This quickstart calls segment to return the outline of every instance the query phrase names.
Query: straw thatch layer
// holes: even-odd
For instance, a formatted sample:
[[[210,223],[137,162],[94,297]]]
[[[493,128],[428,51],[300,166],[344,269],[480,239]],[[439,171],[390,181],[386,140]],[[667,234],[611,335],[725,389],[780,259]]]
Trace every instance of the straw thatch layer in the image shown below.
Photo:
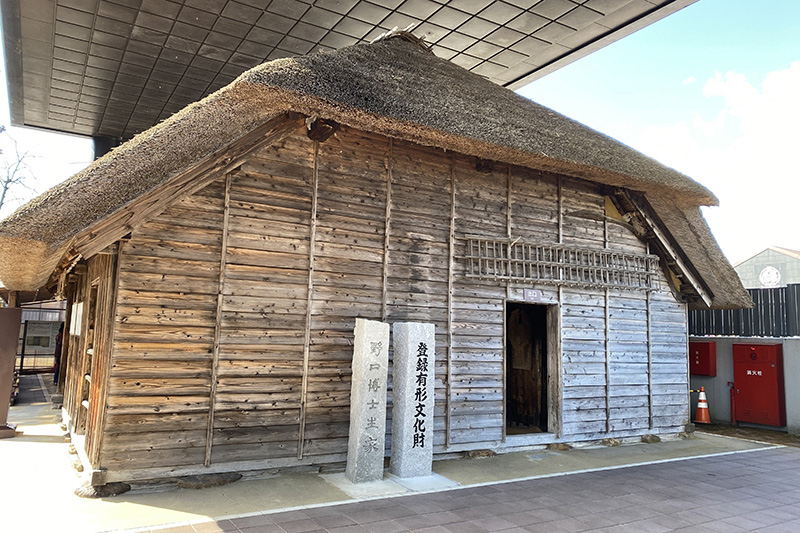
[[[431,54],[413,42],[393,37],[368,45],[357,45],[334,52],[273,61],[246,72],[233,83],[126,143],[78,174],[29,203],[0,224],[0,255],[14,254],[14,239],[24,238],[44,245],[38,256],[27,254],[0,262],[0,278],[9,286],[25,279],[20,289],[46,281],[53,255],[73,237],[172,178],[269,119],[287,111],[328,118],[353,127],[466,154],[582,178],[647,193],[647,198],[668,198],[672,201],[659,203],[662,219],[687,221],[668,227],[705,279],[716,277],[717,281],[709,285],[715,295],[715,306],[741,306],[746,295],[701,217],[690,217],[674,203],[696,210],[698,205],[715,205],[718,201],[708,190],[687,177],[610,138]]]

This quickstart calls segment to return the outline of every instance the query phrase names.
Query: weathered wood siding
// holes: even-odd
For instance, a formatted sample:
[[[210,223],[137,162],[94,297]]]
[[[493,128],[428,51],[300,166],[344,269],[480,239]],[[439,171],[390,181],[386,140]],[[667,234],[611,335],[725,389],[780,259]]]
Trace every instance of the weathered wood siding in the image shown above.
[[[92,350],[85,369],[87,385],[86,403],[82,405],[87,411],[85,449],[90,462],[94,468],[99,468],[99,455],[105,435],[104,430],[105,407],[107,398],[110,354],[112,348],[113,320],[116,294],[115,294],[117,267],[117,248],[113,247],[105,253],[97,254],[88,261],[88,276],[86,280],[90,287],[90,314],[87,326],[92,332],[87,338],[91,338],[91,343],[87,351]]]
[[[504,301],[523,301],[523,285],[465,277],[465,235],[481,235],[645,253],[645,246],[622,224],[606,219],[606,200],[599,186],[542,172],[496,164],[491,171],[476,171],[475,159],[344,128],[325,143],[310,141],[301,133],[252,154],[240,169],[167,209],[163,214],[135,228],[121,248],[119,290],[102,465],[110,470],[170,469],[237,462],[263,467],[343,461],[347,450],[352,332],[356,317],[390,321],[424,321],[436,324],[436,451],[500,446],[504,439]],[[571,440],[677,431],[688,421],[685,308],[669,293],[542,286],[540,301],[559,308],[561,354],[552,377],[562,384],[552,439]]]
[[[70,427],[70,431],[74,433],[83,434],[85,428],[78,423],[81,406],[81,388],[85,383],[82,372],[85,355],[84,343],[85,339],[84,325],[86,321],[88,285],[85,265],[78,265],[70,276],[70,281],[67,287],[68,305],[71,309],[65,324],[64,336],[68,338],[67,356],[62,363],[65,379],[63,391],[64,396],[63,407]]]
[[[222,230],[223,179],[219,179],[203,190],[175,204],[164,213],[137,227],[121,246],[115,333],[109,380],[105,437],[101,451],[101,465],[110,470],[118,470],[203,464],[210,402],[211,370]]]
[[[259,151],[231,178],[228,238],[223,292],[219,373],[214,409],[211,462],[221,462],[296,457],[300,430],[308,274],[310,263],[310,228],[313,180],[313,143],[290,139],[282,144]]]
[[[64,398],[63,405],[70,431],[84,437],[80,440],[92,467],[97,468],[99,464],[99,454],[104,436],[104,418],[107,412],[106,405],[110,358],[112,342],[116,279],[116,245],[76,267],[65,285],[68,309],[64,332],[66,343],[66,351],[62,364],[64,379]]]
[[[504,433],[504,324],[506,283],[464,278],[464,263],[456,259],[454,263],[452,310],[452,322],[453,332],[451,357],[450,418],[449,441],[451,445],[501,440]],[[454,228],[456,238],[466,235],[489,235],[503,237],[507,235],[507,183],[505,166],[490,172],[476,171],[474,158],[453,157],[455,196]],[[462,241],[456,240],[455,257],[465,255],[467,249]]]

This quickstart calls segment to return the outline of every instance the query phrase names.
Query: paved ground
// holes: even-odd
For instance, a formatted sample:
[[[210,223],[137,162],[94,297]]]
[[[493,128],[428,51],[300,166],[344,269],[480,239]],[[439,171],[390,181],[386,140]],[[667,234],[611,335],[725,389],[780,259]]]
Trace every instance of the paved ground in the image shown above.
[[[661,532],[674,530],[736,532],[741,531],[800,532],[800,450],[792,448],[774,448],[768,450],[532,480],[497,484],[435,493],[384,499],[247,517],[158,530],[162,533],[229,531],[269,533],[321,532],[340,533],[390,533],[412,531],[422,533],[523,532]]]
[[[16,404],[19,405],[49,402],[51,394],[55,392],[55,385],[52,383],[53,379],[53,374],[29,374],[27,375],[22,375],[20,379],[20,389]]]
[[[291,533],[334,532],[338,533],[397,532],[455,533],[545,531],[615,531],[658,532],[684,529],[694,531],[800,531],[800,448],[771,446],[729,437],[699,434],[696,439],[608,448],[578,449],[565,452],[544,451],[509,454],[484,459],[436,461],[434,479],[415,487],[390,479],[355,490],[336,475],[297,474],[268,479],[245,480],[212,489],[123,494],[114,498],[86,501],[71,494],[81,481],[69,467],[69,457],[51,405],[41,402],[13,407],[10,419],[19,423],[17,438],[0,440],[0,467],[4,481],[0,494],[4,514],[2,531],[40,531],[81,532],[118,530],[184,533],[224,531]]]

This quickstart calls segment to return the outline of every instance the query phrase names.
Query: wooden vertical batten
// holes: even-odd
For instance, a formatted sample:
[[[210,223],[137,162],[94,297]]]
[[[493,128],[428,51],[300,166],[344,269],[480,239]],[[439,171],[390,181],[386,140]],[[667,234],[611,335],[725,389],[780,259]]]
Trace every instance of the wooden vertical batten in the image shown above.
[[[511,280],[506,280],[506,300],[503,307],[503,319],[502,362],[503,371],[502,374],[503,387],[502,402],[503,408],[502,419],[504,422],[502,428],[502,441],[505,442],[507,434],[508,415],[507,411],[508,397],[507,385],[508,383],[508,367],[509,361],[507,333],[508,329],[507,319],[508,315],[506,304],[511,298]],[[506,238],[511,239],[512,235],[512,185],[511,166],[506,166],[506,197],[505,201],[506,215]],[[510,243],[507,250],[510,260],[512,246]]]
[[[87,453],[93,468],[98,470],[102,467],[100,460],[103,443],[107,428],[105,421],[106,419],[109,375],[111,370],[111,358],[114,339],[114,321],[116,313],[117,292],[120,268],[119,256],[125,241],[120,241],[114,246],[110,247],[105,254],[99,254],[92,259],[90,268],[95,267],[99,272],[100,280],[98,288],[98,306],[97,311],[99,326],[96,325],[97,332],[94,349],[92,375],[92,387],[90,405],[94,404],[92,415],[93,428],[87,431]],[[99,265],[94,264],[101,261]]]
[[[605,380],[605,403],[606,431],[611,432],[611,395],[610,372],[611,367],[610,336],[610,329],[609,288],[604,289],[604,310],[605,314],[604,318],[605,336],[604,334]],[[603,249],[609,249],[608,218],[605,212],[605,202],[604,202],[603,225]]]
[[[309,249],[306,309],[301,386],[300,414],[297,449],[297,458],[302,460],[304,449],[309,371],[310,345],[310,338],[312,314],[312,307],[314,284],[315,254],[317,219],[317,199],[319,183],[319,149],[320,141],[313,140],[313,166],[311,198],[311,206],[308,249]]]
[[[382,281],[381,290],[381,320],[385,321],[387,318],[387,294],[388,290],[387,283],[389,267],[389,249],[391,222],[391,211],[392,197],[391,199],[392,179],[393,151],[393,139],[389,137],[386,161],[386,186],[385,209],[384,236],[383,259]]]
[[[445,448],[449,447],[451,443],[451,411],[452,391],[453,323],[454,262],[455,246],[456,187],[455,166],[451,155],[449,162],[449,177],[450,207],[448,241],[447,310],[446,378],[445,419]]]
[[[652,335],[651,298],[651,293],[648,291],[646,295],[647,348],[647,372],[648,380],[647,384],[648,404],[648,411],[649,427],[651,430],[654,426],[653,415],[653,403],[654,399],[653,392],[653,378],[652,374],[653,370]]]
[[[610,329],[610,327],[609,289],[606,288],[603,293],[604,309],[604,326],[605,330],[604,341],[605,384],[605,428],[606,432],[611,432],[611,385],[610,381],[611,369]]]
[[[218,278],[217,297],[212,354],[209,399],[209,405],[204,463],[208,467],[211,463],[215,414],[216,394],[218,383],[221,329],[223,309],[223,298],[225,283],[225,276],[227,257],[227,248],[230,211],[230,195],[233,172],[228,172],[225,177],[223,208],[223,218],[221,232],[220,258]]]
[[[59,364],[59,372],[58,381],[56,385],[56,390],[58,394],[62,394],[63,398],[67,373],[66,371],[70,358],[70,343],[71,339],[69,333],[72,326],[73,318],[72,313],[73,309],[72,305],[75,295],[75,283],[66,283],[64,286],[64,297],[66,301],[66,306],[64,328],[62,335],[62,349],[61,358]]]
[[[563,195],[562,193],[563,179],[560,175],[557,179],[557,200],[558,234],[557,241],[559,244],[563,243]]]

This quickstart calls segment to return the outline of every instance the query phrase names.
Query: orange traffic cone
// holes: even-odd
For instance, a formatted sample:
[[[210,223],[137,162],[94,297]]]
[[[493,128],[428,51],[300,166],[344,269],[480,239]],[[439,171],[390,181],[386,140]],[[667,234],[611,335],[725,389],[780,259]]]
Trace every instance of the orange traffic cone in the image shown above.
[[[710,424],[710,419],[708,405],[706,395],[704,391],[704,387],[701,387],[699,394],[695,419],[695,423],[703,423]]]

